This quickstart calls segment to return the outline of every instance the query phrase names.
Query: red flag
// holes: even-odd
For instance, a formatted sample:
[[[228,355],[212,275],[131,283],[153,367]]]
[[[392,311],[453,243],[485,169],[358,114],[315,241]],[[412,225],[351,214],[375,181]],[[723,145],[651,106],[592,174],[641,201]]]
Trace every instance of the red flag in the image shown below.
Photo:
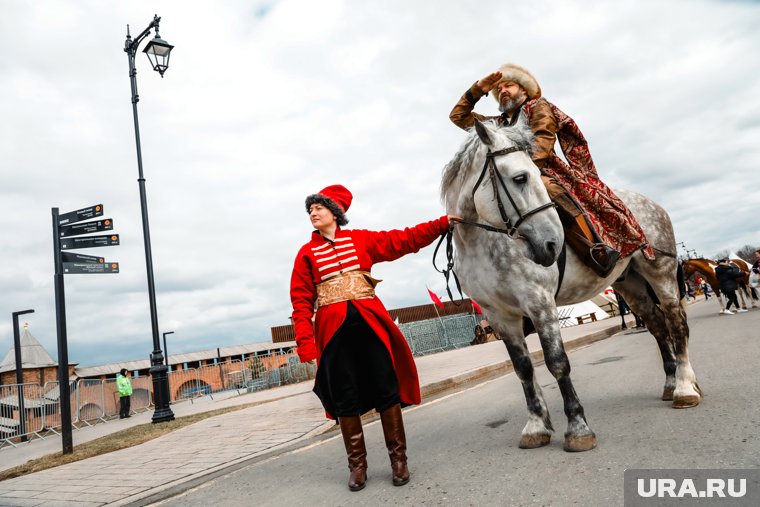
[[[471,298],[471,302],[474,310],[476,314],[483,314],[482,308],[472,299]]]
[[[434,304],[442,309],[444,308],[444,305],[438,296],[434,293],[428,288],[429,295]]]

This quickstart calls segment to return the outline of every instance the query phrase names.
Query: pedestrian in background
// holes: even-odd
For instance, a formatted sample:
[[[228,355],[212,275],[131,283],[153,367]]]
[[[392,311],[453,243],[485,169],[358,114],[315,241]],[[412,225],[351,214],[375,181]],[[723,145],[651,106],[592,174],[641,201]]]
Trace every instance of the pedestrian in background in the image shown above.
[[[747,310],[739,308],[736,292],[738,285],[736,278],[743,275],[741,271],[737,266],[729,265],[729,258],[718,259],[718,265],[715,269],[715,273],[719,283],[720,291],[725,295],[727,302],[725,309],[720,312],[722,314],[732,315],[735,313],[730,310],[732,303],[738,312],[747,312]]]
[[[116,382],[120,398],[120,419],[128,418],[130,417],[131,397],[133,390],[127,369],[123,368],[117,375]]]
[[[697,278],[697,283],[698,285],[702,290],[705,297],[705,300],[709,300],[711,296],[710,292],[710,288],[709,284],[707,284],[705,280],[700,278]]]
[[[693,292],[693,290],[689,282],[685,282],[685,295],[687,302],[690,300],[696,300],[696,298]]]
[[[617,302],[618,309],[621,317],[621,327],[622,331],[627,329],[627,325],[625,321],[625,316],[630,310],[629,306],[621,295],[617,291],[613,291],[615,295]]]
[[[306,198],[306,209],[314,229],[309,242],[302,246],[297,254],[292,274],[290,290],[298,355],[303,363],[317,359],[318,365],[314,389],[329,417],[337,418],[344,441],[350,473],[348,487],[352,492],[364,489],[367,478],[367,453],[360,416],[373,408],[379,413],[391,465],[393,486],[402,486],[410,480],[406,452],[407,446],[400,405],[420,404],[419,380],[415,363],[406,340],[375,293],[376,280],[369,274],[373,264],[394,260],[425,247],[448,231],[450,217],[444,216],[403,230],[377,231],[341,229],[348,221],[345,215],[352,201],[352,194],[343,185],[332,185]]]

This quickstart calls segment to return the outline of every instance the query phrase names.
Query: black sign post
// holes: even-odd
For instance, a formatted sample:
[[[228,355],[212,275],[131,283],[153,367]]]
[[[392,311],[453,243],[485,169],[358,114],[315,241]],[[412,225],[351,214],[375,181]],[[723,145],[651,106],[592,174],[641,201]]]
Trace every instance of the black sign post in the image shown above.
[[[63,454],[73,454],[73,445],[68,362],[67,333],[66,329],[65,294],[62,261],[60,253],[59,216],[59,208],[52,208],[52,215],[54,252],[54,277],[56,312],[57,339],[58,349],[58,366],[59,398],[61,421],[62,449]]]
[[[100,204],[59,215],[59,208],[52,208],[53,241],[54,253],[54,276],[57,334],[58,344],[58,370],[59,392],[63,454],[73,454],[72,422],[71,413],[68,352],[65,303],[64,274],[88,274],[119,273],[119,265],[115,262],[108,262],[102,257],[65,252],[61,250],[110,246],[119,244],[118,234],[82,237],[77,236],[114,229],[112,219],[103,219],[87,222],[82,221],[102,216],[104,206]]]

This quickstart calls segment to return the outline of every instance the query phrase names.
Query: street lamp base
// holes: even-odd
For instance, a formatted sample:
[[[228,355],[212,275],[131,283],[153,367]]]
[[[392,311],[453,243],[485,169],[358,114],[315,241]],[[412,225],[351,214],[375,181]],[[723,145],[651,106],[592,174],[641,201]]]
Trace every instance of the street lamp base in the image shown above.
[[[167,407],[163,409],[155,409],[152,419],[152,423],[157,423],[173,421],[175,418],[174,414],[171,409]]]
[[[150,373],[152,378],[154,402],[155,409],[152,419],[152,423],[168,422],[175,419],[175,417],[170,407],[170,400],[169,381],[167,373],[167,368],[163,361],[163,357],[160,351],[156,350],[151,356],[152,365],[150,369]]]

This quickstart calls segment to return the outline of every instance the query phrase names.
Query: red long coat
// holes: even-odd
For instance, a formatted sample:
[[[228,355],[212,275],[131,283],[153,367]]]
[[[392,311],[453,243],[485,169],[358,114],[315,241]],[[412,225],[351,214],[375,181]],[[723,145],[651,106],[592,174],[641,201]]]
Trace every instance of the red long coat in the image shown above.
[[[402,230],[383,231],[349,230],[337,229],[334,242],[330,242],[315,231],[308,243],[301,247],[296,257],[291,279],[290,291],[293,310],[292,317],[295,330],[298,354],[302,362],[319,359],[326,346],[345,320],[347,301],[320,307],[316,313],[316,319],[312,322],[317,295],[316,284],[332,274],[357,269],[369,272],[375,263],[395,260],[409,253],[413,253],[430,244],[447,231],[448,225],[447,215],[441,218]],[[398,381],[400,399],[405,404],[420,404],[419,380],[411,351],[403,335],[393,321],[379,297],[351,301],[359,313],[382,341],[390,355]],[[333,251],[343,263],[336,262],[326,265],[319,256],[329,250]]]

